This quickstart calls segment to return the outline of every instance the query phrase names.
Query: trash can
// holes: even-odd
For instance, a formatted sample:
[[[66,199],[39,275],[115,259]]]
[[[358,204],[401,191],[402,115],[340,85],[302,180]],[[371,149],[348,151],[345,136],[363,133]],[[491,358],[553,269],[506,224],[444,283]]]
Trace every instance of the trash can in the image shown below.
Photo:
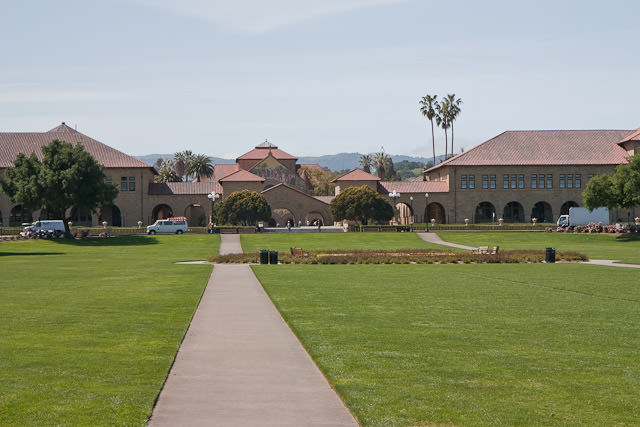
[[[269,263],[272,264],[278,264],[278,252],[276,251],[270,251],[269,254]]]
[[[266,250],[260,250],[260,264],[268,264],[269,258],[269,252]]]
[[[546,248],[545,261],[548,263],[555,263],[556,253],[556,252],[555,248]]]

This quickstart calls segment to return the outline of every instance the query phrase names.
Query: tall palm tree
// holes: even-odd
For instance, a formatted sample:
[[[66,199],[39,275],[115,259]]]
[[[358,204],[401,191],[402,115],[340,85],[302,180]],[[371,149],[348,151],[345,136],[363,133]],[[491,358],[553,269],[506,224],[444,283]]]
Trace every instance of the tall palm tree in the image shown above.
[[[447,130],[450,126],[450,105],[449,100],[445,98],[438,104],[436,104],[436,112],[437,110],[436,121],[437,125],[442,128],[445,132],[445,160],[448,155],[448,135]]]
[[[195,175],[195,181],[200,183],[201,177],[211,177],[213,174],[213,165],[211,159],[207,156],[203,154],[199,154],[192,156],[185,171],[188,176]]]
[[[359,161],[360,166],[362,167],[365,172],[370,173],[371,170],[372,160],[371,156],[367,154],[363,154],[365,155],[362,155]]]
[[[451,148],[451,154],[454,155],[454,150],[453,146],[454,142],[454,125],[453,127],[454,122],[461,111],[460,105],[462,104],[462,98],[455,99],[455,94],[447,94],[446,98],[449,104],[449,114],[451,130],[452,139]]]
[[[382,152],[375,153],[373,157],[372,165],[376,168],[376,173],[379,178],[384,179],[386,175],[386,166],[387,162],[386,155],[383,150]]]
[[[162,161],[160,165],[157,169],[158,173],[154,178],[154,182],[160,183],[173,182],[179,182],[182,180],[178,175],[175,170],[175,165],[173,160],[169,159],[165,161]]]
[[[434,108],[434,104],[438,105],[437,104],[437,95],[431,96],[426,94],[419,102],[421,105],[420,110],[425,117],[430,120],[431,124],[432,136],[433,162],[435,166],[435,143],[434,128],[433,121],[436,115],[436,112]]]
[[[174,153],[174,160],[173,158],[175,170],[178,176],[182,179],[184,178],[189,163],[193,157],[193,153],[189,150],[185,150],[183,151]]]

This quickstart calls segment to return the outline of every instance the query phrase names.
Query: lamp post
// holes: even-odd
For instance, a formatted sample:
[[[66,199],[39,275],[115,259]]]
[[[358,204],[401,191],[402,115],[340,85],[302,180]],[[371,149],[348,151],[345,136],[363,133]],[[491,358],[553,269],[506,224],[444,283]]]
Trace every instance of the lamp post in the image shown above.
[[[429,222],[428,213],[428,204],[429,192],[425,193],[425,214],[424,212],[425,218],[424,217],[425,225],[425,229],[428,233],[429,229],[428,226]]]
[[[410,222],[410,230],[413,231],[412,229],[412,225],[414,222],[415,218],[413,208],[413,200],[414,200],[413,196],[410,196],[410,206],[411,210],[410,215],[411,213]]]
[[[219,194],[214,191],[211,192],[211,193],[207,195],[208,199],[211,200],[211,214],[210,218],[211,228],[211,232],[213,232],[214,222],[214,205],[216,200],[220,198],[220,194]]]
[[[396,210],[396,201],[400,196],[401,194],[395,190],[393,190],[390,194],[389,192],[389,197],[392,199],[394,210]]]

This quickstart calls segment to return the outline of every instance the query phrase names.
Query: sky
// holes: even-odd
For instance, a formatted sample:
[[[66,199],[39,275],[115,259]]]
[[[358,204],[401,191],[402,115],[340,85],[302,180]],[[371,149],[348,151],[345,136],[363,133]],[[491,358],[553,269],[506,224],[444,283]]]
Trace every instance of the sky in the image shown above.
[[[454,94],[463,101],[461,112],[454,125],[454,153],[468,149],[507,130],[566,129],[634,129],[640,127],[640,1],[518,1],[342,0],[305,1],[301,0],[56,0],[0,0],[0,132],[41,132],[55,127],[63,121],[85,134],[133,156],[186,150],[232,159],[267,139],[292,155],[309,156],[347,152],[402,154],[431,157],[432,151],[430,123],[420,114],[418,101],[424,96]],[[444,132],[436,128],[436,154],[444,154]]]

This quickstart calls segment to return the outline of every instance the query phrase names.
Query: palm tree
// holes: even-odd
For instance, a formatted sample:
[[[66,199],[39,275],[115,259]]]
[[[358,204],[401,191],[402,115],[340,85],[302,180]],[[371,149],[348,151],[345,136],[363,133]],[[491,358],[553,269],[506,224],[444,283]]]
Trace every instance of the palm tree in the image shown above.
[[[183,151],[174,153],[174,161],[175,171],[182,180],[184,176],[185,178],[185,173],[188,168],[189,163],[193,157],[193,153],[189,150],[185,150]]]
[[[451,152],[452,156],[454,154],[454,150],[453,146],[454,140],[454,129],[453,124],[457,117],[461,111],[460,105],[462,104],[462,98],[455,99],[455,94],[447,94],[446,98],[449,104],[449,114],[451,130],[452,135]]]
[[[195,175],[195,182],[200,182],[201,177],[211,177],[213,174],[213,165],[211,159],[207,156],[203,154],[198,154],[191,157],[185,170],[187,176]]]
[[[164,161],[163,160],[158,168],[158,174],[154,178],[154,182],[160,183],[173,182],[178,182],[182,181],[178,175],[175,170],[175,165],[172,159]]]
[[[436,112],[434,108],[434,104],[438,105],[437,104],[437,95],[431,96],[426,94],[419,102],[421,105],[420,110],[425,117],[430,120],[431,124],[432,136],[433,162],[435,166],[435,142],[433,121],[436,116]]]
[[[370,173],[372,163],[372,159],[370,155],[366,154],[365,154],[363,155],[362,155],[359,161],[360,166],[362,167],[365,172]]]
[[[436,104],[437,115],[436,116],[436,122],[438,126],[442,128],[445,132],[445,159],[447,158],[448,152],[448,137],[447,130],[450,126],[450,105],[449,100],[445,98],[438,104]]]
[[[383,150],[382,152],[375,153],[373,157],[372,165],[376,168],[376,173],[379,178],[384,179],[386,175],[386,169],[385,167],[387,163],[387,157]]]

